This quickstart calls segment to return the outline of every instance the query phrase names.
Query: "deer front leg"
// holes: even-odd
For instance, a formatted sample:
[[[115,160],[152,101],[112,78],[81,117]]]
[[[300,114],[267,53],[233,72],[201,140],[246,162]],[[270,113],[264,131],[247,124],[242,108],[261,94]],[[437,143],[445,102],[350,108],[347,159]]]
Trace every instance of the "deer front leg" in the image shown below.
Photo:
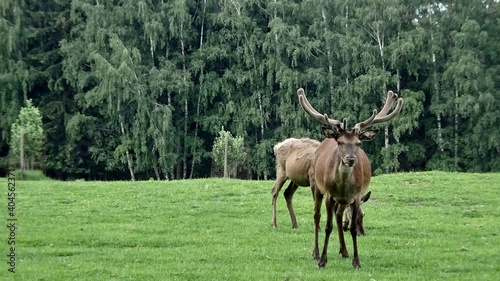
[[[357,235],[358,233],[357,228],[357,224],[355,223],[351,223],[350,231],[351,233],[353,244],[353,252],[354,250],[353,257],[352,266],[357,269],[360,268],[360,264],[359,259],[357,245]],[[360,214],[359,209],[360,211],[360,203],[357,199],[350,205],[352,216],[352,222],[356,222],[358,218],[357,218]]]
[[[325,230],[325,238],[324,245],[321,257],[318,264],[318,267],[321,268],[325,266],[327,262],[327,249],[328,251],[329,238],[333,228],[333,225],[332,221],[333,217],[333,208],[332,203],[333,199],[327,197],[325,201],[326,210],[327,214],[327,220]]]
[[[342,258],[348,258],[349,256],[346,247],[344,236],[342,221],[343,214],[346,207],[336,202],[334,203],[335,215],[336,221],[339,239],[340,248],[339,249],[339,254],[341,254]],[[351,219],[351,226],[354,225]]]
[[[285,199],[287,204],[287,208],[288,208],[292,223],[292,228],[297,228],[298,226],[292,203],[293,196],[295,192],[299,186],[295,183],[291,181],[290,182],[289,186],[285,189],[284,194]]]

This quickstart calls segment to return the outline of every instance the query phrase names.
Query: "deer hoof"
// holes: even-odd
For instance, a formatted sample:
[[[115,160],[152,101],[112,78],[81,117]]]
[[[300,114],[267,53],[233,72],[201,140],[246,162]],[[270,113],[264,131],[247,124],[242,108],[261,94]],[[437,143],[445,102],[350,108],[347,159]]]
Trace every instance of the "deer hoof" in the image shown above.
[[[312,255],[313,259],[315,260],[319,260],[319,251],[320,250],[317,249],[313,250]]]
[[[345,249],[343,251],[342,248],[339,252],[339,253],[344,259],[349,258],[349,254],[348,253]]]
[[[326,263],[327,263],[327,259],[326,258],[322,258],[318,263],[318,268],[322,268],[325,267]]]

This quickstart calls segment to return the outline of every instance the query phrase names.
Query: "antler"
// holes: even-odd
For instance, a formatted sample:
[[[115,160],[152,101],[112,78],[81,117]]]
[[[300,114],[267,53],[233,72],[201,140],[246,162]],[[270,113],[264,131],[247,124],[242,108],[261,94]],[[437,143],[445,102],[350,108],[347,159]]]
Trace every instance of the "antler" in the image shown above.
[[[337,127],[340,129],[344,129],[345,125],[345,121],[343,124],[340,120],[330,119],[327,114],[322,114],[320,113],[312,107],[307,98],[302,88],[300,88],[297,92],[299,99],[299,101],[301,105],[305,112],[315,119],[327,125],[329,125]]]
[[[379,123],[383,123],[392,119],[399,114],[402,108],[404,102],[402,98],[398,98],[398,95],[393,93],[392,91],[388,91],[386,101],[381,111],[377,115],[377,110],[375,109],[370,117],[366,120],[362,122],[358,123],[354,126],[354,132],[361,132],[362,130]],[[397,98],[397,103],[396,107],[392,113],[387,114],[390,109],[392,104]]]

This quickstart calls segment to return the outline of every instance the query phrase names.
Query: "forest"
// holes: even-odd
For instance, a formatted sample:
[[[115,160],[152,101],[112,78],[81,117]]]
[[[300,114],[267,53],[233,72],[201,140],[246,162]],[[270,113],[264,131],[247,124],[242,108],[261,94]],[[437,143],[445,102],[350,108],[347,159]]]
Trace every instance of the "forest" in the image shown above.
[[[115,180],[182,179],[221,176],[213,160],[212,147],[222,129],[243,141],[244,158],[236,171],[239,178],[266,179],[275,177],[273,145],[290,137],[323,139],[319,123],[306,115],[298,104],[297,89],[303,86],[310,101],[319,111],[339,120],[345,118],[352,125],[369,117],[374,109],[380,109],[390,89],[406,100],[398,118],[379,126],[382,132],[372,141],[363,143],[363,148],[369,156],[374,174],[431,170],[470,172],[500,172],[500,6],[497,0],[343,0],[339,1],[285,0],[2,0],[0,5],[0,167],[4,172],[17,167],[20,158],[15,155],[15,123],[22,109],[32,103],[40,112],[43,131],[42,149],[33,157],[34,167],[55,179]]]

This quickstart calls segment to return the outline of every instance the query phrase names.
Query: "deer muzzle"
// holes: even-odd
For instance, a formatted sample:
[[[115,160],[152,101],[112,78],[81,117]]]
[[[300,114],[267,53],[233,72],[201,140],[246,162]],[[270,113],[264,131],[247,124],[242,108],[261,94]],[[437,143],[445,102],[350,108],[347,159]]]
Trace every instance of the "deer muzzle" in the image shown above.
[[[344,159],[344,164],[349,167],[352,167],[356,164],[357,158],[355,155],[346,155]]]

